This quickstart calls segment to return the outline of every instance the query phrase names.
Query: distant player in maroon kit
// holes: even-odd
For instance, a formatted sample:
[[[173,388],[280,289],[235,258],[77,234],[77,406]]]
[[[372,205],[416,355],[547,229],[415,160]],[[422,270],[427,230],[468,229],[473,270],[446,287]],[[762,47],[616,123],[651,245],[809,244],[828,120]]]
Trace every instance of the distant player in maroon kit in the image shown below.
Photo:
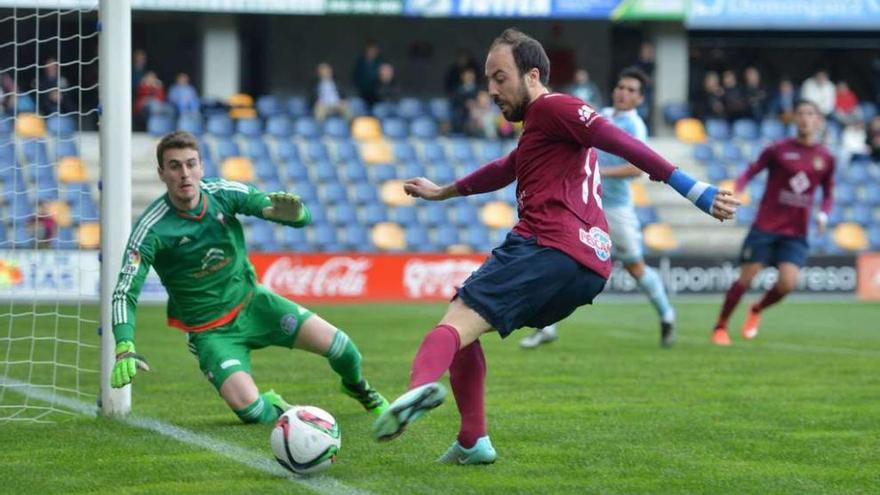
[[[740,277],[729,289],[713,332],[712,341],[718,345],[726,346],[732,344],[727,329],[728,319],[744,293],[751,285],[753,278],[767,265],[775,265],[779,271],[778,281],[759,301],[751,306],[742,328],[742,335],[747,341],[757,336],[761,311],[778,302],[795,287],[801,267],[805,264],[808,254],[807,234],[815,191],[821,185],[823,192],[821,211],[816,215],[817,230],[820,234],[824,232],[833,200],[832,190],[835,161],[830,151],[815,139],[823,123],[822,115],[815,103],[803,100],[796,103],[794,120],[798,136],[779,141],[768,146],[755,161],[736,180],[736,192],[742,191],[750,179],[766,168],[768,172],[767,184],[756,219],[743,244],[741,255]]]
[[[721,220],[733,218],[738,202],[732,193],[695,181],[575,97],[548,92],[549,60],[540,43],[515,29],[508,29],[493,42],[485,64],[490,94],[508,122],[524,121],[524,130],[515,151],[484,166],[454,183],[440,186],[422,177],[408,180],[404,187],[407,194],[429,200],[444,200],[452,197],[496,191],[517,180],[519,222],[481,267],[464,282],[439,324],[425,337],[414,359],[408,392],[397,399],[374,423],[374,437],[381,441],[396,438],[408,424],[444,401],[446,390],[438,381],[447,370],[462,420],[457,440],[438,460],[456,464],[494,463],[497,454],[487,436],[484,407],[484,383],[486,365],[478,337],[494,328],[503,338],[522,326],[539,328],[562,320],[580,306],[591,303],[602,290],[611,271],[611,243],[601,201],[601,188],[594,147],[619,156],[647,172],[653,180],[665,181],[707,213]]]

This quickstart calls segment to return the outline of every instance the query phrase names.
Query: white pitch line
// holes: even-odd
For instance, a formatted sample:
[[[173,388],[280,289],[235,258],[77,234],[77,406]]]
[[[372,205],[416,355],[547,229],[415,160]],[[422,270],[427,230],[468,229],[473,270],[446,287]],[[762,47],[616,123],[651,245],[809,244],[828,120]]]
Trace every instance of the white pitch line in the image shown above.
[[[809,346],[800,344],[777,342],[760,342],[755,344],[749,343],[743,343],[742,346],[751,345],[758,349],[767,349],[793,351],[807,352],[823,354],[835,354],[850,355],[866,357],[880,357],[880,352],[848,348]],[[619,331],[611,331],[604,334],[614,337],[635,340],[639,340],[653,338],[653,333],[651,336],[634,333]],[[709,336],[707,332],[706,340],[695,337],[685,336],[678,336],[678,340],[697,343],[702,342],[709,344]]]
[[[322,476],[303,478],[294,475],[282,467],[275,461],[265,455],[219,440],[207,435],[194,432],[171,424],[158,419],[140,416],[129,416],[115,419],[133,427],[153,431],[183,443],[203,448],[221,456],[246,466],[285,479],[321,495],[371,495],[371,492],[349,486],[333,478]],[[93,417],[97,416],[97,407],[82,401],[68,397],[10,378],[0,377],[0,385],[33,399],[64,407],[85,415]]]

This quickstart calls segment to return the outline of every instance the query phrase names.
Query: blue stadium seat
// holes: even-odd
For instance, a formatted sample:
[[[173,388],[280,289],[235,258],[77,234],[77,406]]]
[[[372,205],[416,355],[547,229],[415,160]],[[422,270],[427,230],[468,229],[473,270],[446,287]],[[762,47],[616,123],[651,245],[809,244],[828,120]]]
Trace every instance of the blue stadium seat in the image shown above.
[[[311,140],[306,143],[305,155],[306,161],[317,162],[324,162],[330,160],[329,153],[327,149],[321,141]]]
[[[284,113],[284,109],[277,97],[270,95],[263,95],[256,99],[255,105],[258,115],[263,119],[268,119],[277,115],[280,115]]]
[[[295,119],[306,116],[311,115],[306,99],[300,96],[291,96],[287,102],[287,112],[289,116]]]
[[[714,158],[714,151],[711,145],[704,143],[694,145],[693,154],[695,159],[702,162],[706,162]]]
[[[357,212],[354,206],[348,203],[343,202],[336,205],[332,212],[332,218],[335,225],[342,227],[358,223]]]
[[[158,137],[171,132],[175,130],[175,123],[172,117],[163,115],[152,115],[148,118],[147,127],[147,131],[150,135]]]
[[[273,224],[266,222],[256,222],[251,225],[249,236],[247,237],[248,243],[252,249],[265,252],[278,251],[278,245],[275,236],[275,230]]]
[[[301,117],[295,121],[294,128],[294,134],[299,137],[306,139],[313,139],[321,137],[321,129],[317,122],[312,117]]]
[[[388,216],[387,213],[387,209],[383,204],[377,203],[371,203],[373,204],[368,204],[361,208],[362,218],[364,223],[371,226],[381,222],[387,221]]]
[[[64,138],[71,137],[76,131],[76,121],[72,118],[68,116],[53,115],[46,118],[45,122],[47,130],[53,135],[57,137]]]
[[[862,101],[859,105],[859,109],[865,122],[868,122],[874,118],[878,113],[877,106],[872,102],[866,101]]]
[[[218,177],[219,173],[215,164],[213,160],[208,157],[207,155],[203,155],[202,162],[205,172],[204,177]]]
[[[418,162],[412,161],[414,162],[409,162],[404,166],[403,177],[407,179],[417,177],[425,176],[426,174],[425,167]]]
[[[405,236],[408,251],[421,252],[428,252],[436,250],[431,242],[427,229],[420,225],[414,224],[406,227]]]
[[[723,160],[730,162],[739,162],[745,160],[740,147],[737,143],[733,142],[727,142],[723,144],[721,155]]]
[[[390,117],[388,118],[382,119],[381,123],[384,136],[393,139],[405,139],[408,135],[407,123],[402,119],[394,117]]]
[[[226,114],[216,114],[208,117],[206,127],[208,133],[214,136],[221,137],[228,137],[233,135],[234,131],[234,123]]]
[[[835,206],[847,207],[853,204],[856,200],[856,188],[847,182],[838,182],[834,188],[834,202]]]
[[[339,183],[336,167],[328,161],[323,160],[313,163],[310,167],[317,182],[321,184]]]
[[[475,161],[474,153],[469,141],[466,139],[453,139],[451,142],[451,157],[454,161],[462,163],[471,163]]]
[[[263,184],[261,188],[264,192],[287,192],[287,189],[277,177],[273,178],[265,179]]]
[[[389,180],[397,178],[397,172],[394,166],[387,164],[377,165],[372,166],[368,169],[372,176],[374,182],[379,183]]]
[[[326,119],[324,123],[324,134],[330,137],[337,138],[348,138],[350,135],[350,130],[348,122],[344,119],[339,117],[331,116]]]
[[[347,162],[353,160],[359,160],[360,155],[356,146],[352,141],[346,139],[338,141],[335,145],[335,153],[334,153],[336,162]]]
[[[58,231],[58,247],[61,249],[74,249],[78,248],[78,242],[77,242],[74,230],[72,227],[60,227]]]
[[[281,161],[300,161],[299,150],[295,142],[287,140],[283,140],[277,142],[277,154]]]
[[[516,188],[516,184],[512,184],[496,192],[496,194],[499,200],[504,201],[510,205],[514,208],[516,208],[517,203]]]
[[[707,135],[710,139],[723,141],[730,138],[730,131],[728,123],[726,121],[719,119],[707,119],[705,123],[705,127]]]
[[[309,180],[308,169],[301,161],[294,159],[283,161],[284,165],[285,175],[288,180],[298,183],[308,182]]]
[[[5,222],[0,222],[0,249],[6,249],[12,246],[8,240],[7,235],[7,228]]]
[[[12,134],[14,130],[14,116],[5,114],[1,109],[0,111],[0,136],[8,136]]]
[[[317,197],[307,201],[304,199],[310,210],[312,221],[312,225],[326,224],[328,221],[328,217],[326,209],[322,203],[318,201]],[[314,189],[308,188],[296,193],[300,193],[308,191],[314,194]]]
[[[459,244],[460,242],[458,229],[454,226],[449,224],[441,224],[436,227],[435,233],[436,245],[442,249],[446,249],[452,245]]]
[[[396,161],[401,162],[406,162],[411,161],[416,159],[416,155],[414,147],[409,142],[405,141],[398,141],[393,143],[393,150],[394,156]]]
[[[287,250],[302,251],[307,250],[307,238],[305,229],[299,228],[283,228],[280,244]]]
[[[736,215],[736,220],[738,224],[743,225],[749,225],[754,222],[756,215],[756,211],[755,207],[751,206],[747,206],[743,205],[738,208]]]
[[[476,159],[482,164],[500,158],[505,155],[500,141],[494,140],[482,140],[479,144]]]
[[[654,207],[647,206],[649,207],[639,207],[635,208],[637,217],[641,225],[644,226],[658,222],[658,216]]]
[[[427,177],[436,183],[441,184],[446,184],[454,181],[456,178],[454,167],[450,164],[446,162],[439,162],[432,165],[428,171]]]
[[[391,102],[379,102],[373,105],[372,112],[373,116],[381,120],[388,118],[397,116],[397,109],[395,104]]]
[[[276,165],[270,160],[266,158],[253,161],[256,175],[260,180],[265,182],[267,181],[280,182],[280,179]]]
[[[391,209],[391,219],[406,228],[418,224],[418,220],[416,210],[414,207],[397,207]]]
[[[848,208],[842,207],[832,207],[830,212],[828,221],[829,225],[833,227],[845,221],[844,216],[844,212],[848,210]],[[740,214],[738,212],[737,216]]]
[[[868,241],[872,250],[876,251],[880,251],[880,224],[875,223],[868,229],[867,233]]]
[[[368,179],[366,167],[358,160],[349,160],[342,166],[345,180],[350,183],[356,183],[360,181],[365,181]]]
[[[277,138],[287,138],[293,135],[293,125],[290,119],[284,115],[275,115],[267,120],[266,127],[266,133]]]
[[[321,197],[324,204],[337,204],[347,202],[347,193],[344,186],[338,183],[329,183],[319,187],[319,197]]]
[[[196,136],[201,136],[204,132],[204,124],[201,115],[197,113],[185,113],[180,115],[177,121],[177,129],[190,133]]]
[[[347,225],[344,227],[343,232],[345,239],[345,244],[347,248],[354,251],[363,252],[371,251],[373,250],[368,231],[361,225],[355,222]]]
[[[313,242],[321,248],[326,250],[327,247],[337,244],[337,239],[335,227],[325,223],[321,223],[319,224],[315,224],[309,229]]]
[[[270,151],[266,143],[259,137],[255,137],[248,140],[246,144],[247,152],[247,156],[253,160],[261,160],[265,159],[267,160],[271,158]]]
[[[429,110],[432,117],[439,122],[448,122],[451,117],[451,111],[448,99],[440,97],[432,98],[429,102]]]
[[[242,156],[237,142],[231,139],[218,139],[216,145],[216,149],[218,160],[222,161],[229,157]]]
[[[423,219],[422,222],[429,226],[437,226],[450,224],[447,213],[447,206],[442,204],[432,202],[425,204],[422,208]]]
[[[454,222],[458,225],[464,227],[470,225],[475,225],[480,223],[479,215],[477,209],[472,205],[466,202],[457,202],[453,208],[453,212]]]
[[[725,167],[719,162],[712,161],[707,163],[707,176],[710,182],[717,184],[719,182],[728,178],[728,174]]]
[[[422,159],[429,162],[439,162],[446,161],[446,153],[442,146],[437,141],[427,141],[423,143],[422,152]]]
[[[425,139],[433,139],[437,137],[438,133],[437,125],[432,118],[425,116],[414,118],[410,125],[410,133],[415,137]]]
[[[423,103],[418,98],[412,97],[402,97],[397,106],[397,112],[398,116],[405,119],[412,120],[425,114]]]
[[[762,138],[770,141],[774,141],[782,139],[786,136],[786,132],[785,125],[777,119],[766,119],[761,122],[760,133]]]
[[[490,249],[503,243],[506,237],[510,230],[504,229],[488,229],[489,241],[486,245],[486,251],[489,251]]]
[[[880,206],[880,182],[875,180],[869,183],[865,188],[865,199],[866,203],[872,206],[876,207]]]
[[[262,120],[255,118],[244,118],[236,121],[237,133],[250,138],[262,136]]]
[[[488,250],[492,244],[489,237],[489,229],[481,224],[474,224],[464,228],[462,233],[461,242],[465,243],[473,248],[473,249],[481,251]]]
[[[869,182],[871,178],[868,166],[860,162],[852,162],[843,173],[846,181],[853,185],[861,185]]]
[[[23,149],[25,161],[29,166],[52,163],[48,155],[48,151],[45,142],[35,139],[28,139],[23,144]]]
[[[347,98],[348,109],[351,117],[352,118],[369,115],[369,111],[366,104],[363,99],[357,97]]]
[[[733,134],[735,138],[747,141],[752,141],[758,139],[759,133],[758,125],[751,119],[743,118],[735,121],[733,125]]]
[[[663,113],[664,119],[667,124],[674,125],[679,120],[690,117],[690,114],[687,103],[669,103],[663,106]]]
[[[368,183],[359,183],[354,185],[353,196],[353,201],[357,204],[363,205],[368,204],[377,203],[379,200],[375,185]]]
[[[864,227],[866,227],[873,223],[873,214],[872,209],[870,206],[863,204],[855,204],[850,210],[850,214],[849,218],[844,217],[849,221],[857,223]]]

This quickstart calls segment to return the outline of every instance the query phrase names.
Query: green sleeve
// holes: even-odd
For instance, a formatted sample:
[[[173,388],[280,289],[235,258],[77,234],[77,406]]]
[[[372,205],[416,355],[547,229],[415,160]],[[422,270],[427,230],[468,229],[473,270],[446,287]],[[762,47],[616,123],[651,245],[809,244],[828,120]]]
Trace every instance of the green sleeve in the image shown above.
[[[234,213],[239,213],[263,219],[291,227],[300,228],[307,226],[311,223],[311,213],[307,206],[303,203],[303,213],[299,221],[289,222],[266,218],[263,214],[263,209],[272,205],[267,195],[269,194],[259,190],[252,186],[237,182],[221,179],[218,181],[219,187],[216,193],[223,196],[233,208]]]
[[[127,341],[133,341],[135,330],[135,314],[139,295],[146,277],[153,263],[158,240],[152,230],[148,230],[145,236],[138,228],[140,224],[137,224],[133,230],[128,242],[112,299],[112,329],[116,342]]]

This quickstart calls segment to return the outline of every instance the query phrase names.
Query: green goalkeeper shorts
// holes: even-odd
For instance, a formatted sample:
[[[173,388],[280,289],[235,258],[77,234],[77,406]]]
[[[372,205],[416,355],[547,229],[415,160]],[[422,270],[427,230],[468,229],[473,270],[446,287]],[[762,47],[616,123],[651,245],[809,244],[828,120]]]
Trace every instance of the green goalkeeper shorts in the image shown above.
[[[201,332],[187,334],[190,351],[197,356],[201,370],[218,391],[229,376],[239,370],[251,374],[250,351],[270,346],[277,346],[291,348],[302,325],[313,313],[307,309],[258,285],[255,289],[250,299],[233,321],[225,325]]]

